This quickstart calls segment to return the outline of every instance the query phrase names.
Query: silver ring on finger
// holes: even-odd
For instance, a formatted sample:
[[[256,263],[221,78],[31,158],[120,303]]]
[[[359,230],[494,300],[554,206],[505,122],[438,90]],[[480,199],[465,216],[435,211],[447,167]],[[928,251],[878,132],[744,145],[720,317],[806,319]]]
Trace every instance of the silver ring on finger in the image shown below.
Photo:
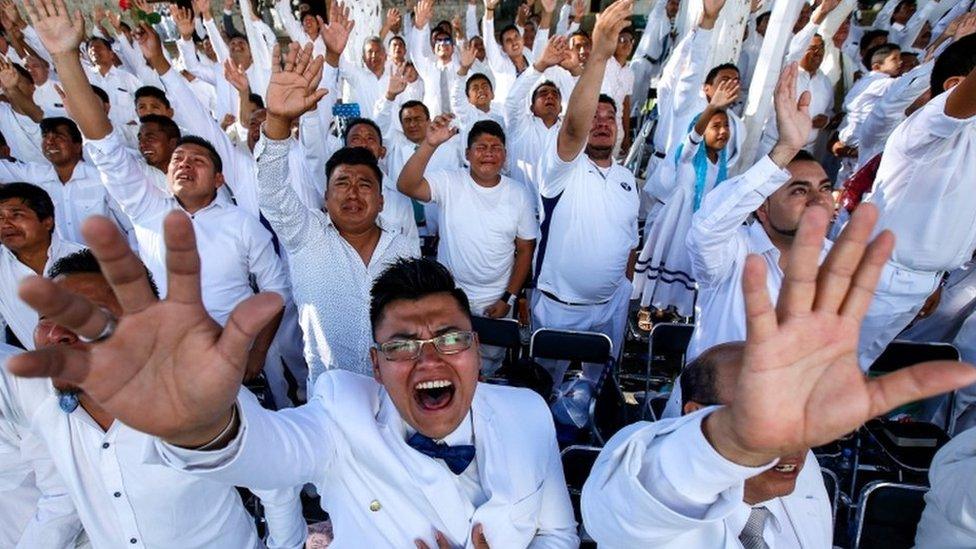
[[[99,307],[106,319],[106,324],[98,335],[93,338],[88,338],[78,333],[78,339],[82,342],[88,344],[101,342],[111,337],[114,333],[118,325],[118,321],[114,314],[104,307]]]

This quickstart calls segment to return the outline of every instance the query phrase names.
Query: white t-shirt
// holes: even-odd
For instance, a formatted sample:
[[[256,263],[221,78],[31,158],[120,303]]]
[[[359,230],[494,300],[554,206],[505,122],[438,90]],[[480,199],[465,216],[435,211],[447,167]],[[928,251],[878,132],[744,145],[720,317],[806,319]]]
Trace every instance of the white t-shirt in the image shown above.
[[[571,162],[564,162],[558,156],[556,148],[558,134],[552,133],[541,161],[539,184],[545,215],[536,259],[537,287],[567,302],[593,304],[608,301],[624,277],[629,256],[638,243],[637,219],[639,200],[634,175],[616,162],[609,168],[599,168],[583,151]]]
[[[506,289],[514,263],[515,239],[532,240],[538,238],[538,225],[535,217],[534,202],[524,183],[502,175],[498,184],[492,187],[483,187],[474,181],[467,170],[441,170],[425,175],[431,190],[431,201],[439,205],[439,223],[441,239],[438,248],[438,260],[448,267],[460,287],[464,290],[475,309],[475,313],[499,299]]]

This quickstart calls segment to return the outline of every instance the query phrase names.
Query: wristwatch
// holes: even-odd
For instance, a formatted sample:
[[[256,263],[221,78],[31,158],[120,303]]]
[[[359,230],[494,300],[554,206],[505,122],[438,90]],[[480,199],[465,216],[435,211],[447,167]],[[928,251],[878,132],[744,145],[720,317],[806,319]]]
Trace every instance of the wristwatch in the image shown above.
[[[505,291],[500,298],[500,300],[506,302],[510,307],[514,305],[517,300],[518,295]]]

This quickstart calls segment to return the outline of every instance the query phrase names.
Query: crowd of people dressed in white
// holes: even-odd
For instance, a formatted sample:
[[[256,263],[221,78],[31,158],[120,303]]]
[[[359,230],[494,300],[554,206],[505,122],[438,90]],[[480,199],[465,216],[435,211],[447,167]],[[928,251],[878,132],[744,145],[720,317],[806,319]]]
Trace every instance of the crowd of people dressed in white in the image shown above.
[[[535,0],[504,14],[499,0],[470,0],[452,20],[436,21],[434,0],[385,11],[378,34],[353,44],[354,19],[342,4],[224,0],[221,13],[207,0],[78,11],[70,0],[0,0],[0,311],[5,331],[0,372],[0,547],[297,548],[311,542],[303,502],[316,495],[331,524],[330,547],[578,547],[582,534],[605,547],[832,547],[835,517],[812,450],[903,404],[955,391],[937,413],[950,417],[954,436],[936,455],[916,542],[919,547],[976,546],[976,428],[976,310],[976,11],[972,0],[886,0],[872,19],[843,0],[801,1],[785,23],[770,1],[752,0],[740,47],[714,49],[727,0],[654,0],[643,28],[634,26],[634,0],[615,0],[591,16],[584,1]],[[625,425],[601,450],[574,510],[563,472],[550,402],[528,389],[483,382],[501,370],[507,349],[480,343],[474,318],[516,318],[524,327],[605,333],[619,359],[632,333],[675,319],[695,324],[684,366],[660,420]],[[877,377],[865,373],[895,338],[953,344],[964,360],[926,362]],[[756,67],[779,74],[768,119],[753,125],[759,80],[777,80]],[[568,361],[539,361],[559,392]],[[583,363],[579,378],[597,384],[606,365]],[[761,63],[775,41],[785,44],[782,62]]]

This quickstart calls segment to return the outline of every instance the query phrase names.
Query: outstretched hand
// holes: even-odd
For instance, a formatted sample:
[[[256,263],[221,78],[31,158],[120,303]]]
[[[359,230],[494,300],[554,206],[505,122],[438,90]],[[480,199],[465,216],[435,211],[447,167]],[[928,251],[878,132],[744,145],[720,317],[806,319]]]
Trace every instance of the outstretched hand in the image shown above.
[[[299,47],[297,43],[292,42],[286,55],[282,58],[280,46],[275,45],[272,56],[272,75],[266,95],[266,105],[268,116],[265,131],[272,139],[284,139],[290,132],[291,122],[315,107],[321,98],[327,94],[328,90],[318,87],[322,77],[324,59],[320,56],[312,57],[313,44],[308,42],[304,47]]]
[[[343,4],[339,4],[335,0],[331,0],[328,18],[328,22],[326,22],[319,16],[317,16],[319,23],[319,33],[329,52],[340,55],[342,54],[346,47],[355,22],[349,15],[349,8]]]
[[[591,58],[607,60],[615,53],[620,32],[630,25],[630,19],[633,9],[633,0],[617,0],[597,16],[592,35],[593,44]]]
[[[452,124],[454,117],[452,114],[441,114],[433,119],[430,123],[426,137],[426,142],[433,147],[437,147],[448,140],[459,132],[458,128]]]
[[[704,433],[714,448],[729,460],[744,465],[759,466],[781,456],[825,444],[859,427],[866,421],[901,405],[976,382],[976,368],[961,362],[939,361],[920,364],[877,378],[867,378],[858,366],[857,351],[859,332],[883,268],[894,246],[894,236],[886,230],[870,240],[879,213],[873,204],[861,204],[820,267],[819,260],[831,212],[820,206],[810,206],[804,213],[788,256],[782,285],[776,305],[771,302],[766,283],[766,262],[755,254],[747,257],[743,282],[747,329],[743,366],[733,390],[731,404],[716,411],[706,419]]]
[[[85,37],[85,25],[81,12],[76,10],[73,15],[69,14],[67,7],[64,0],[25,0],[25,7],[29,18],[43,45],[52,56],[77,52]]]
[[[792,63],[783,68],[774,95],[774,102],[777,126],[779,137],[771,155],[773,159],[780,167],[784,167],[792,158],[807,142],[812,126],[812,119],[809,111],[810,95],[807,90],[798,96],[796,85],[798,67],[796,63]]]
[[[564,35],[556,35],[550,37],[542,54],[535,62],[534,67],[538,72],[543,72],[549,68],[554,66],[561,65],[567,58],[569,53],[568,40]]]
[[[257,334],[282,309],[282,297],[272,292],[252,296],[236,306],[223,329],[207,314],[201,298],[200,263],[193,227],[185,212],[171,212],[164,220],[168,290],[165,300],[156,299],[151,291],[145,268],[112,222],[101,216],[90,217],[81,230],[124,311],[112,336],[83,348],[59,346],[21,354],[8,360],[9,369],[13,374],[28,377],[49,377],[75,384],[109,413],[134,429],[160,437],[178,446],[197,447],[210,441],[227,425],[241,383],[250,348]],[[21,283],[19,296],[40,314],[84,337],[95,339],[109,322],[104,311],[83,297],[67,291],[44,277],[32,276]]]
[[[224,63],[224,78],[237,90],[239,94],[250,94],[250,85],[246,73],[241,66],[234,63],[232,59],[228,58]]]
[[[737,80],[729,80],[718,83],[709,103],[714,108],[722,110],[726,109],[736,102],[739,98],[741,90],[741,83]]]
[[[191,39],[195,29],[194,28],[193,14],[191,10],[180,6],[176,4],[170,4],[170,12],[175,23],[178,31],[182,39],[187,40]]]

